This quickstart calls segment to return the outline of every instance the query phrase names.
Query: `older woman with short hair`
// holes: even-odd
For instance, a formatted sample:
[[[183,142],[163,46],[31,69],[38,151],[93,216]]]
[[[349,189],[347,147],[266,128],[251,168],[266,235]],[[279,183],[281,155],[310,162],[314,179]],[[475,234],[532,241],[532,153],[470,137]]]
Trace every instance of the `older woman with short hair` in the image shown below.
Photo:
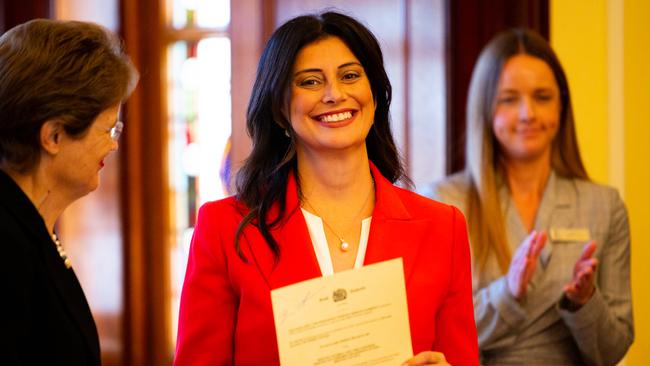
[[[104,28],[94,24],[74,21],[34,20],[13,28],[0,37],[0,239],[4,260],[0,270],[0,287],[3,293],[0,309],[2,327],[0,345],[4,365],[101,365],[97,331],[88,304],[62,244],[55,234],[54,226],[57,219],[70,204],[98,187],[99,173],[107,156],[118,149],[118,139],[124,125],[118,120],[120,105],[136,86],[138,74],[130,60],[123,52],[119,39]]]

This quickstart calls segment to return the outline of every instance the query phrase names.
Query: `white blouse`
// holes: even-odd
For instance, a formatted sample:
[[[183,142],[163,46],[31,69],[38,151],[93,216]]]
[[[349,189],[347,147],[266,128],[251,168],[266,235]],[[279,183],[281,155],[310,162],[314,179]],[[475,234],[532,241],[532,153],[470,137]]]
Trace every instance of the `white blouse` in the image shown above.
[[[332,261],[324,229],[323,222],[321,218],[301,208],[303,215],[305,218],[310,236],[322,275],[326,276],[334,274]],[[364,262],[369,234],[370,225],[372,217],[361,220],[361,231],[359,241],[359,245],[354,266],[355,269],[362,267]]]

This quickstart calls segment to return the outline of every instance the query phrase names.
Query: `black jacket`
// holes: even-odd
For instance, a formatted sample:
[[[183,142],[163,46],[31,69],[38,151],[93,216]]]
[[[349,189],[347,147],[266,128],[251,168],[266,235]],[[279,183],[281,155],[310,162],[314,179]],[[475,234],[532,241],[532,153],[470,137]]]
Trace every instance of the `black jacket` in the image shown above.
[[[5,365],[100,365],[99,341],[95,324],[84,294],[72,269],[67,269],[59,255],[41,216],[29,199],[8,175],[0,170],[0,290],[2,294],[0,302],[0,364]]]

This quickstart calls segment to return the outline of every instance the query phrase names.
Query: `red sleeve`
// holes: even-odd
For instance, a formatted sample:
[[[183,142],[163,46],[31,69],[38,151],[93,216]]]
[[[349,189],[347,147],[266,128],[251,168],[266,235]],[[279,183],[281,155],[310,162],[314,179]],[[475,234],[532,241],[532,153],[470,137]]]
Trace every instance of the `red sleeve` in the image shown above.
[[[176,352],[174,366],[224,365],[233,364],[233,349],[237,299],[230,284],[224,252],[224,240],[223,233],[229,231],[219,225],[225,221],[220,211],[212,209],[209,204],[203,206],[200,211],[191,244],[187,268],[181,297]],[[225,238],[232,237],[225,234]]]
[[[443,352],[448,362],[454,366],[479,365],[479,357],[472,296],[472,286],[470,252],[465,221],[463,216],[458,209],[453,207],[453,239],[452,258],[451,269],[452,273],[448,295],[445,300],[437,315],[436,340],[435,350]]]

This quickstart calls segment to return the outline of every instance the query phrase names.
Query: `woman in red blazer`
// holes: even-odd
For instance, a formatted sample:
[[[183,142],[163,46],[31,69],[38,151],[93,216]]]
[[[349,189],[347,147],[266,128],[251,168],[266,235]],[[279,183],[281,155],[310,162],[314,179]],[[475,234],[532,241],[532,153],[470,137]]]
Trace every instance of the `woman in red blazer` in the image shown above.
[[[336,272],[399,257],[403,258],[413,352],[416,356],[404,362],[409,365],[478,365],[477,341],[473,315],[469,250],[464,219],[457,209],[427,199],[393,185],[398,180],[408,182],[390,131],[389,116],[391,87],[384,68],[381,50],[373,34],[353,18],[332,11],[318,15],[300,16],[287,22],[272,35],[261,58],[247,116],[247,128],[253,140],[252,153],[238,174],[238,195],[206,204],[201,208],[192,243],[182,296],[175,365],[279,365],[279,360],[270,294],[273,289]]]

